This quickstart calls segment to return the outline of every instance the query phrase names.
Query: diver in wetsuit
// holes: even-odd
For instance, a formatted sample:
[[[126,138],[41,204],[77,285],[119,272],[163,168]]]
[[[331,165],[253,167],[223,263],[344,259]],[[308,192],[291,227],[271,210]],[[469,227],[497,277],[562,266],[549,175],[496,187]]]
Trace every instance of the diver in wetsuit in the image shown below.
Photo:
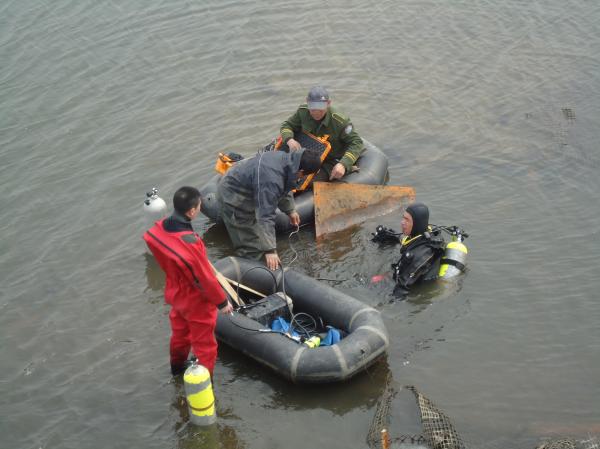
[[[406,208],[401,223],[403,236],[401,240],[400,257],[397,263],[392,264],[393,276],[396,283],[393,293],[396,297],[404,299],[408,293],[411,286],[418,282],[437,279],[441,260],[445,250],[445,243],[444,239],[431,233],[429,225],[429,209],[424,203],[413,203]]]
[[[429,209],[424,203],[413,203],[406,208],[401,223],[403,237],[401,241],[400,257],[397,263],[392,265],[393,275],[396,285],[393,292],[396,297],[404,298],[412,285],[420,281],[435,280],[438,276],[440,261],[444,253],[445,241],[440,237],[433,236],[429,231]]]

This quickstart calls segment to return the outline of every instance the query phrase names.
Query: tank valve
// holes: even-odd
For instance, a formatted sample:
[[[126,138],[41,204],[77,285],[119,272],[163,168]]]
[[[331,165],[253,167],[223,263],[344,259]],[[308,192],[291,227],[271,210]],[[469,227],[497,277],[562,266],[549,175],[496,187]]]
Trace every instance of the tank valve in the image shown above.
[[[167,208],[166,204],[164,200],[158,196],[158,187],[153,187],[151,191],[146,192],[146,198],[144,201],[144,210],[146,214],[149,218],[153,220],[157,220],[165,216],[167,212]]]

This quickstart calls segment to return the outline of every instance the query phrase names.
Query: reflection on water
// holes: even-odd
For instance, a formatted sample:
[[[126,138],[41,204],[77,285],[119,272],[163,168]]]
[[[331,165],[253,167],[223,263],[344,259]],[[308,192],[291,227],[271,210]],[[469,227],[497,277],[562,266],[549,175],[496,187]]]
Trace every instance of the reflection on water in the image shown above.
[[[439,301],[450,298],[460,292],[463,282],[468,282],[468,272],[451,279],[439,279],[434,281],[421,283],[411,287],[411,290],[406,300],[415,305],[422,306],[433,303],[435,301]]]
[[[300,385],[292,386],[282,383],[273,389],[271,397],[271,406],[275,408],[290,408],[296,410],[308,410],[316,408],[325,409],[337,415],[342,416],[348,414],[357,407],[370,407],[374,402],[381,388],[383,380],[387,374],[389,368],[385,360],[380,360],[364,372],[352,378],[346,382],[340,383],[320,385]],[[347,393],[352,390],[352,394]]]
[[[209,227],[203,232],[201,227],[197,226],[194,222],[194,227],[201,236],[207,249],[211,254],[215,254],[214,258],[219,258],[228,256],[233,254],[231,243],[225,227],[223,224],[214,224],[209,222],[205,225]]]
[[[144,254],[144,257],[146,266],[145,271],[147,283],[148,288],[153,291],[163,291],[165,285],[166,277],[165,273],[161,268],[156,260],[150,252],[146,251]]]
[[[328,410],[337,415],[343,416],[358,407],[370,406],[377,398],[389,372],[389,366],[385,358],[380,360],[363,372],[345,382],[329,384],[305,384],[300,385],[292,384],[261,364],[233,349],[221,343],[219,350],[219,360],[232,371],[228,374],[238,382],[252,381],[261,384],[254,386],[261,391],[261,398],[256,400],[262,408],[271,409],[277,409],[310,410],[315,408]],[[348,395],[349,390],[354,393]]]
[[[177,448],[184,449],[242,449],[246,447],[244,441],[239,438],[234,428],[225,424],[220,421],[231,419],[239,419],[230,408],[223,408],[216,399],[216,411],[219,418],[218,422],[213,425],[204,427],[191,424],[189,420],[189,411],[186,400],[185,390],[182,377],[178,376],[169,383],[173,388],[173,399],[171,403],[171,414],[175,417],[174,430],[177,437]]]

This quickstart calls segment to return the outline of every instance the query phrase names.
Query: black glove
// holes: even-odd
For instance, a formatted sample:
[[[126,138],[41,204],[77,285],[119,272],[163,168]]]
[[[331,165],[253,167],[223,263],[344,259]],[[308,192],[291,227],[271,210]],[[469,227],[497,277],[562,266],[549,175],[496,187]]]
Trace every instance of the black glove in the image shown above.
[[[393,291],[393,295],[395,299],[401,301],[406,299],[409,293],[408,289],[400,284],[396,284],[396,285]]]
[[[398,237],[402,234],[397,233],[393,230],[385,227],[379,224],[376,228],[375,232],[371,234],[374,237],[370,241],[382,244],[392,243],[396,244],[400,242],[400,238]]]

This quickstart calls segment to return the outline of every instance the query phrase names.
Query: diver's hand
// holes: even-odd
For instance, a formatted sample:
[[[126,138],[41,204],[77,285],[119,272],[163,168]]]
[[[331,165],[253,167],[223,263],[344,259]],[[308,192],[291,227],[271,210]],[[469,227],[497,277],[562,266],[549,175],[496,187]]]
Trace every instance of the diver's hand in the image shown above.
[[[293,138],[290,138],[287,142],[289,149],[294,151],[299,150],[302,148],[300,143]]]
[[[335,180],[340,179],[344,176],[346,171],[345,167],[341,163],[337,163],[333,168],[330,175],[330,180]]]
[[[277,253],[273,252],[274,253],[266,253],[265,256],[266,264],[268,268],[272,270],[276,270],[279,266],[280,262],[280,260]]]
[[[298,213],[299,212],[293,211],[287,216],[289,216],[290,224],[295,227],[299,227],[300,223],[300,217]]]

